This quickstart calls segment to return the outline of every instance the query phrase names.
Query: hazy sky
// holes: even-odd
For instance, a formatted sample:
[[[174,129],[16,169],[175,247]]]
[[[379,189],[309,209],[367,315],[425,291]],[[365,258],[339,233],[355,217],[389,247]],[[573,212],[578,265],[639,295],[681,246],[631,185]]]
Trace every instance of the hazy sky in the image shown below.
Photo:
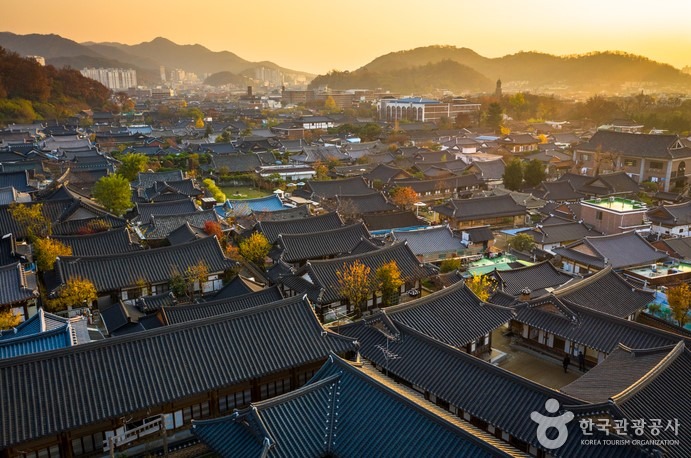
[[[250,61],[268,60],[291,69],[319,73],[331,70],[355,70],[382,54],[429,45],[450,45],[470,48],[486,57],[496,57],[521,51],[539,51],[560,55],[609,50],[618,50],[642,55],[680,68],[691,63],[691,30],[687,24],[691,14],[691,0],[525,0],[521,1],[503,0],[292,0],[279,2],[222,0],[189,1],[173,0],[122,0],[110,2],[67,0],[2,0],[0,30],[21,34],[52,33],[77,41],[116,42],[135,44],[161,36],[180,44],[200,44],[214,51],[228,50]]]

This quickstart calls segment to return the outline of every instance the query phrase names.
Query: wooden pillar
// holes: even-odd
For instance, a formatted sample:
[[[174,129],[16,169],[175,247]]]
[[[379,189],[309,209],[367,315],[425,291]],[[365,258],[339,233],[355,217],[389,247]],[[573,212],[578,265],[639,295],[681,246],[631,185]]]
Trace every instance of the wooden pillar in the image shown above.
[[[251,382],[251,402],[257,402],[261,400],[261,393],[260,388],[259,379],[253,379]]]
[[[220,413],[219,408],[219,399],[218,390],[215,390],[210,393],[209,398],[209,412],[211,417],[215,417],[219,416]]]
[[[58,438],[59,440],[59,449],[61,458],[72,458],[73,454],[72,441],[71,441],[69,432],[61,432]]]

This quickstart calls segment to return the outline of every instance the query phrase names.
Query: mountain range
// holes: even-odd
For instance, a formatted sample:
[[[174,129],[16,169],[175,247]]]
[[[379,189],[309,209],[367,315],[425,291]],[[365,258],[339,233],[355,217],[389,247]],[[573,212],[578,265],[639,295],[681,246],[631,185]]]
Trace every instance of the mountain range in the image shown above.
[[[390,53],[377,58],[357,70],[340,72],[336,71],[317,76],[305,72],[283,68],[271,62],[250,62],[229,51],[214,52],[200,45],[180,45],[161,37],[148,42],[132,45],[117,43],[80,43],[55,35],[19,35],[8,32],[0,32],[0,46],[23,55],[41,55],[48,63],[58,67],[68,66],[78,69],[85,67],[104,67],[135,68],[140,84],[160,84],[160,66],[169,70],[178,69],[196,73],[200,78],[210,75],[208,83],[214,85],[232,83],[241,86],[261,68],[282,72],[286,80],[293,78],[311,82],[309,87],[384,89],[400,93],[427,94],[447,90],[457,94],[487,92],[493,92],[497,80],[501,79],[506,92],[527,91],[543,93],[584,92],[593,93],[626,93],[661,90],[684,92],[691,89],[691,76],[673,67],[640,56],[618,52],[597,52],[580,55],[558,56],[536,52],[522,52],[497,58],[487,58],[470,49],[451,46],[430,46]]]
[[[438,89],[446,89],[458,93],[491,91],[499,78],[512,93],[519,90],[547,93],[571,92],[582,91],[592,93],[607,92],[614,93],[647,90],[688,91],[691,87],[691,76],[667,64],[662,64],[641,56],[619,52],[595,52],[581,55],[559,56],[536,52],[522,52],[497,58],[484,57],[469,49],[450,46],[428,46],[405,51],[394,52],[378,57],[366,65],[352,72],[334,72],[316,77],[311,84],[312,88],[325,85],[335,89],[342,89],[355,87],[384,88],[401,92],[421,93],[430,87],[430,82],[424,78],[429,76]],[[405,82],[399,85],[401,77]]]
[[[287,69],[268,61],[258,62],[248,61],[229,51],[214,52],[200,45],[179,45],[167,39],[159,37],[151,41],[133,45],[117,43],[98,43],[92,42],[78,43],[55,34],[45,35],[39,34],[19,35],[8,32],[0,32],[0,47],[13,51],[21,55],[39,55],[45,58],[46,63],[59,67],[68,66],[78,69],[90,67],[134,68],[137,72],[139,81],[145,84],[160,84],[160,67],[164,66],[167,70],[180,69],[197,74],[199,78],[221,72],[229,73],[236,76],[235,81],[242,81],[242,76],[254,77],[255,69],[263,68],[280,71],[289,77],[303,77],[309,80],[315,75],[304,72]]]

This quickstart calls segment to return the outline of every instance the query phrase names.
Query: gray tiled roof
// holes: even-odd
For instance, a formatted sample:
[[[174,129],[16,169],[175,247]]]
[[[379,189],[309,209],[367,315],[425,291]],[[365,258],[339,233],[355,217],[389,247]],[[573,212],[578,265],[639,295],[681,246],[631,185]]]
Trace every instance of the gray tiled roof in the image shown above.
[[[322,329],[309,303],[300,297],[296,297],[234,313],[152,330],[133,336],[116,337],[80,346],[0,362],[0,398],[4,404],[0,414],[0,448],[110,420],[116,421],[124,415],[149,408],[158,408],[166,404],[220,388],[231,386],[285,370],[322,361],[332,352],[341,353],[354,350],[353,340]],[[107,396],[86,396],[74,386],[86,386]],[[50,373],[50,383],[25,383],[26,380],[43,380]],[[157,381],[154,389],[141,388],[153,380]],[[125,387],[139,387],[136,397]],[[41,403],[24,402],[28,399],[42,399]]]
[[[536,197],[550,201],[574,201],[579,200],[585,197],[584,195],[576,190],[570,181],[566,180],[560,180],[552,182],[544,181],[539,185],[538,189],[542,191],[542,193],[535,193]]]
[[[490,435],[460,421],[444,418],[419,401],[410,399],[383,380],[353,366],[333,355],[306,385],[292,392],[262,402],[252,403],[249,407],[222,418],[193,422],[193,433],[220,456],[258,457],[263,455],[275,457],[374,456],[382,458],[427,456],[462,457],[472,458],[518,456],[519,452]],[[376,440],[370,435],[376,430]]]
[[[231,298],[227,298],[205,302],[199,304],[168,306],[162,308],[161,313],[165,323],[170,325],[197,320],[239,311],[281,300],[283,297],[279,289],[275,286],[260,291],[248,293]]]
[[[673,251],[679,255],[684,259],[687,259],[691,260],[691,237],[685,237],[683,238],[664,239],[663,242]]]
[[[365,181],[362,177],[356,177],[339,180],[317,181],[308,181],[306,186],[315,198],[326,199],[331,199],[338,195],[360,195],[372,193],[372,189],[368,187]]]
[[[137,188],[142,188],[147,189],[151,187],[158,181],[180,181],[185,179],[183,171],[177,170],[176,171],[162,172],[141,172],[138,174],[138,178],[135,184]]]
[[[334,229],[315,233],[293,234],[285,234],[279,235],[278,246],[283,248],[280,258],[289,263],[315,259],[321,259],[339,255],[348,254],[364,239],[369,239],[369,234],[362,222]]]
[[[616,269],[653,263],[667,257],[666,253],[658,251],[653,247],[635,231],[621,233],[604,236],[588,236],[579,241],[575,242],[564,247],[556,248],[552,251],[565,258],[571,259],[601,268],[609,265]]]
[[[204,261],[210,273],[222,272],[235,266],[235,262],[225,257],[218,241],[214,236],[184,244],[168,247],[130,252],[105,257],[101,256],[81,257],[62,257],[57,260],[55,268],[61,285],[69,279],[77,276],[88,279],[94,284],[98,292],[114,291],[128,287],[134,287],[141,279],[150,284],[166,282],[175,274],[184,274],[188,267],[195,265],[200,261]]]
[[[402,211],[383,214],[365,214],[361,216],[364,223],[370,231],[375,231],[389,229],[394,229],[421,226],[428,226],[427,222],[418,218],[413,211]]]
[[[522,441],[547,452],[538,442],[534,426],[525,421],[535,409],[541,409],[549,398],[558,400],[561,405],[579,405],[581,401],[552,389],[536,383],[440,342],[404,325],[399,325],[400,338],[390,340],[375,327],[361,322],[341,327],[340,332],[356,337],[361,345],[360,350],[363,357],[382,367],[396,379],[418,387],[501,430]],[[576,456],[582,448],[580,441],[584,438],[577,421],[568,425],[568,441],[558,450],[564,456]],[[620,446],[601,446],[590,449],[591,457],[638,456],[632,449]],[[386,348],[399,358],[386,360],[381,348]]]
[[[187,223],[194,228],[204,229],[206,222],[212,222],[219,223],[222,228],[226,225],[214,210],[206,210],[198,211],[192,210],[192,212],[187,212],[178,214],[162,215],[151,215],[151,225],[144,228],[144,239],[163,239],[167,237],[174,231]]]
[[[497,180],[501,179],[505,171],[505,163],[500,159],[490,161],[473,161],[472,166],[476,168],[480,171],[480,178],[484,180]]]
[[[137,203],[136,208],[138,216],[134,219],[143,225],[149,224],[154,216],[170,216],[188,214],[197,211],[198,209],[194,202],[188,198],[184,200],[177,200],[169,202],[145,203]]]
[[[579,281],[573,281],[553,290],[556,296],[581,306],[623,318],[627,317],[641,310],[655,298],[653,293],[635,288],[611,268],[609,267]]]
[[[439,190],[444,191],[449,190],[453,191],[458,190],[469,190],[477,188],[483,183],[475,174],[470,174],[458,176],[434,179],[420,180],[396,180],[391,184],[402,187],[410,187],[418,193],[433,192]]]
[[[604,130],[598,130],[589,141],[580,145],[577,150],[597,152],[599,150],[629,156],[648,158],[671,158],[679,155],[673,154],[671,148],[677,142],[678,138],[676,135],[658,135],[638,134],[619,132]],[[691,150],[686,149],[686,154],[691,155]]]
[[[452,199],[444,205],[433,207],[435,211],[453,218],[460,221],[469,221],[478,219],[502,217],[507,216],[518,216],[526,213],[526,207],[518,204],[514,200],[508,193],[504,195],[466,199]]]
[[[511,308],[496,305],[483,302],[465,286],[463,282],[458,282],[432,294],[395,306],[386,308],[382,313],[386,314],[394,323],[401,323],[426,335],[452,346],[461,348],[508,322],[514,317],[515,313]]]
[[[417,255],[422,255],[438,253],[458,253],[465,249],[461,243],[461,239],[454,236],[451,230],[448,226],[439,226],[422,229],[407,231],[393,231],[392,234],[396,241],[406,241],[411,251]]]
[[[670,205],[664,205],[650,209],[647,213],[648,219],[655,223],[661,223],[673,226],[682,226],[691,224],[691,201],[685,203]]]
[[[339,212],[345,215],[360,215],[368,213],[379,213],[392,211],[397,209],[396,205],[390,203],[384,195],[378,191],[373,191],[368,194],[358,195],[352,195],[346,194],[337,196],[338,206]]]
[[[138,242],[138,239],[126,228],[116,229],[88,235],[64,236],[52,236],[53,239],[71,248],[72,250],[72,256],[101,256],[111,254],[122,253],[144,249]]]
[[[265,221],[260,221],[257,225],[259,232],[263,233],[272,244],[276,242],[280,234],[315,233],[337,228],[341,227],[343,223],[339,215],[334,212],[330,212],[322,215],[293,220]]]
[[[201,229],[196,228],[191,226],[188,222],[186,222],[176,229],[171,232],[167,235],[166,239],[170,245],[177,245],[186,243],[202,238],[208,237],[208,235]]]
[[[37,297],[38,293],[38,289],[30,289],[27,284],[23,268],[20,263],[15,263],[0,267],[0,305],[7,305],[20,302]]]
[[[252,215],[256,221],[280,221],[302,219],[311,216],[308,205],[302,205],[291,208],[289,206],[282,210],[272,211],[261,211],[253,210]]]
[[[505,271],[495,271],[494,275],[498,277],[503,291],[512,296],[517,297],[525,287],[530,289],[533,297],[538,297],[546,293],[545,288],[555,288],[573,279],[573,277],[562,272],[555,268],[548,260],[534,265]]]
[[[421,266],[416,257],[404,243],[399,243],[372,252],[328,260],[308,262],[306,271],[312,280],[313,289],[309,292],[310,298],[320,304],[329,304],[340,300],[341,296],[339,291],[337,271],[341,270],[344,266],[358,261],[370,268],[370,275],[373,279],[379,267],[393,260],[397,263],[402,279],[407,282],[415,281],[429,276],[429,272]],[[323,295],[313,296],[323,288]]]
[[[602,234],[580,222],[564,222],[561,224],[539,225],[532,229],[521,233],[531,236],[536,243],[540,245],[544,245],[558,243],[573,242],[587,236],[597,236]]]
[[[605,353],[610,353],[621,343],[632,348],[648,348],[673,344],[680,340],[680,336],[624,319],[570,303],[566,303],[553,296],[532,300],[527,307],[518,306],[516,320],[536,328],[552,333],[557,336]],[[555,312],[555,308],[560,312]]]

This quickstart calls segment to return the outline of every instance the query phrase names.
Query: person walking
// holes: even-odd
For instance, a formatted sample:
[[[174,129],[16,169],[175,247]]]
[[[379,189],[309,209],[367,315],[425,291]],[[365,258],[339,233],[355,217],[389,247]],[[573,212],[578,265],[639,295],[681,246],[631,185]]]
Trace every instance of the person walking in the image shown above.
[[[578,356],[579,366],[579,370],[585,372],[586,370],[585,362],[585,358],[583,352],[581,351],[579,351]]]
[[[568,354],[566,354],[563,360],[563,364],[564,372],[567,373],[568,371],[568,367],[570,363],[570,358]]]

